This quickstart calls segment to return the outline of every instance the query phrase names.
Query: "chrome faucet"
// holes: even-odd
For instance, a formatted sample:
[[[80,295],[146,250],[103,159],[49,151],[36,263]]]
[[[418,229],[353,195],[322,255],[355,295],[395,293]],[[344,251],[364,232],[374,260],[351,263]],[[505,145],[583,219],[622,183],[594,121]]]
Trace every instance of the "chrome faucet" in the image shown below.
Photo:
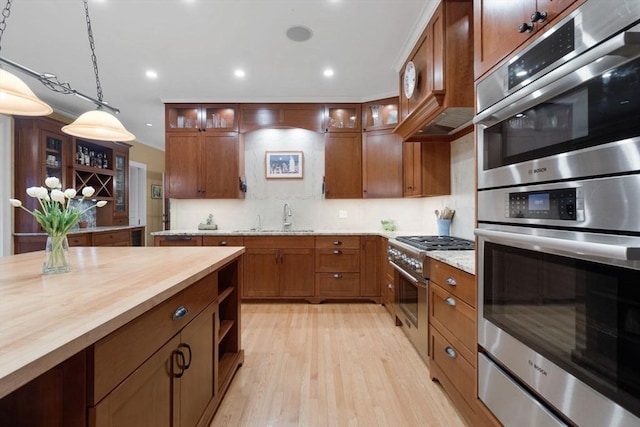
[[[284,203],[283,223],[283,228],[290,227],[292,224],[292,222],[287,220],[288,218],[286,217],[291,217],[292,215],[292,211],[288,203]]]

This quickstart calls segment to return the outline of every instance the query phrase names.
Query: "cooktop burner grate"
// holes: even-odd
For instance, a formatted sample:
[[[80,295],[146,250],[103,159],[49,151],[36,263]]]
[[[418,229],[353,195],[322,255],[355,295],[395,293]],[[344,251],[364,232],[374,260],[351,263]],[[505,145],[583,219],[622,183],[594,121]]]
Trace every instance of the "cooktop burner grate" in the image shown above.
[[[455,237],[447,236],[397,236],[396,240],[423,250],[472,250],[476,247],[473,241]]]

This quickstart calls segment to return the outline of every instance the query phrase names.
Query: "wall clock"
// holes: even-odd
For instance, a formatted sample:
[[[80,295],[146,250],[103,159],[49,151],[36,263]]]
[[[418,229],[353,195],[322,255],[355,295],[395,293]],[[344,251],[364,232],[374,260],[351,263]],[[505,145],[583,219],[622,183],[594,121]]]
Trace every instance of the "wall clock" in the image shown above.
[[[413,62],[409,61],[406,65],[403,78],[404,94],[407,99],[411,98],[414,92],[416,83],[416,70]]]

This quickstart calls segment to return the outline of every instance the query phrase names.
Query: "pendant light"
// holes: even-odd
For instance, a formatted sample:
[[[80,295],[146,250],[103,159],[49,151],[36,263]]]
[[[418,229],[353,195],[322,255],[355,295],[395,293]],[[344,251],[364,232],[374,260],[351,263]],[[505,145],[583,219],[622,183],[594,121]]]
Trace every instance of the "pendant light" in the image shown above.
[[[83,0],[84,4],[89,42],[92,54],[91,58],[95,74],[98,100],[100,103],[97,110],[86,112],[79,117],[72,123],[66,126],[62,127],[62,131],[68,134],[78,137],[97,140],[114,141],[131,141],[135,139],[134,135],[126,130],[120,121],[113,115],[102,109],[103,99],[102,89],[100,84],[97,60],[95,53],[95,46],[89,13],[88,4],[88,0]]]
[[[9,72],[0,66],[0,113],[10,115],[39,116],[43,116],[51,114],[54,110],[47,104],[38,98],[24,82],[20,78]],[[11,0],[8,0],[2,14],[2,19],[0,22],[0,52],[1,50],[1,41],[6,25],[6,20],[10,14]]]

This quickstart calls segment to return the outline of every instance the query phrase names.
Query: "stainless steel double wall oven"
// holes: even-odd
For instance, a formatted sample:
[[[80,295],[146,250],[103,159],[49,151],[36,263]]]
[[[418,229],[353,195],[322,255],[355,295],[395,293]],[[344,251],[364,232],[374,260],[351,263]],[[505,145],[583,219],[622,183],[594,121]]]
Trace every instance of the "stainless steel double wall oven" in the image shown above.
[[[532,425],[627,426],[640,424],[640,3],[636,0],[588,1],[523,51],[478,83],[477,117],[473,120],[478,126],[478,267],[479,307],[478,337],[480,348],[478,367],[480,398],[505,425]]]

